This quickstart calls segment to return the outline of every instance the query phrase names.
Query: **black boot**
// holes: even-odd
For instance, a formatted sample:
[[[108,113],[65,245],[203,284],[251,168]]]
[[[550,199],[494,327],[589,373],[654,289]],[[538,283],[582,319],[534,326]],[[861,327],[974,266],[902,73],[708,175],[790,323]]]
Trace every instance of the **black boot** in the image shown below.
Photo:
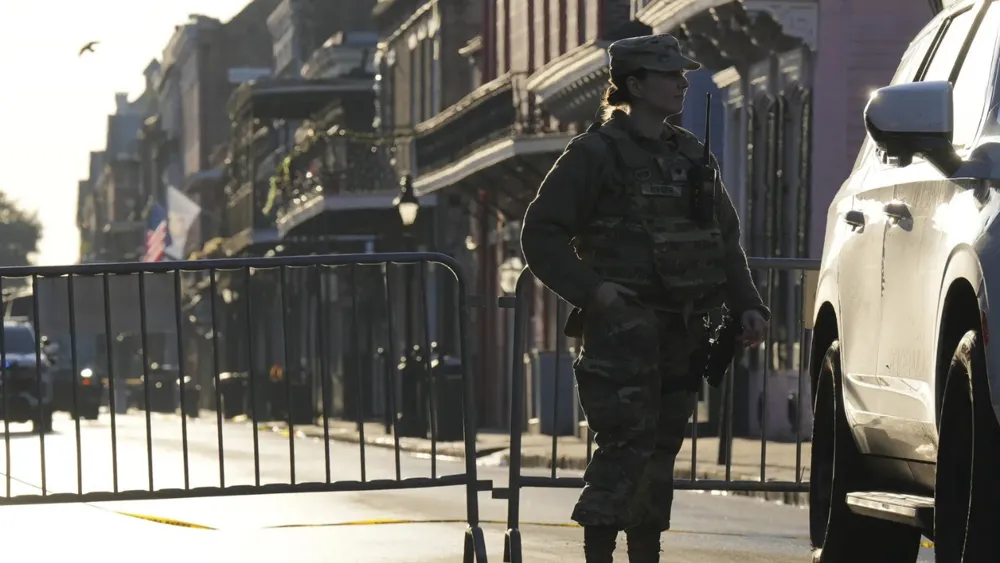
[[[660,542],[661,532],[659,529],[651,527],[640,527],[642,528],[631,529],[626,531],[629,560],[630,563],[658,563],[660,560]]]
[[[586,563],[613,563],[613,554],[615,549],[618,532],[616,528],[608,526],[584,526],[584,545],[585,559]]]

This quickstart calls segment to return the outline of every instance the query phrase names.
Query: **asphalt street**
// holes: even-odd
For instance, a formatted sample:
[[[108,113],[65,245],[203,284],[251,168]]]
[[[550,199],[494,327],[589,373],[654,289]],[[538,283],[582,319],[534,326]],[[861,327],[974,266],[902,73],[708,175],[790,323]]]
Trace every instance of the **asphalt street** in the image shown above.
[[[461,561],[466,497],[460,487],[409,490],[282,494],[216,498],[1,507],[0,530],[58,529],[57,542],[35,534],[4,535],[2,553],[31,553],[34,558],[72,557],[76,561],[184,561],[436,563]],[[808,561],[807,510],[745,498],[682,491],[674,504],[674,530],[665,535],[663,561],[686,563],[798,563]],[[117,460],[112,459],[110,415],[102,413],[101,420],[79,424],[83,491],[113,491],[115,463],[118,490],[149,489],[146,419],[142,412],[116,416]],[[582,561],[582,532],[567,519],[577,492],[569,489],[530,489],[523,494],[521,527],[526,562]],[[154,414],[150,417],[154,489],[185,487],[181,418],[176,415]],[[213,415],[187,421],[188,487],[220,486],[218,431]],[[77,452],[74,422],[57,416],[55,433],[45,436],[45,488],[51,492],[77,492]],[[29,426],[11,425],[10,449],[10,495],[40,494],[42,483],[40,439],[27,433]],[[225,486],[255,484],[253,425],[231,421],[223,426]],[[288,435],[262,428],[258,433],[260,483],[288,483],[292,478]],[[326,481],[324,443],[318,439],[294,438],[295,482]],[[482,492],[479,497],[491,562],[501,562],[507,504]],[[329,442],[331,481],[361,480],[360,448],[355,444]],[[365,450],[365,479],[396,479],[395,455],[391,449],[370,447]],[[398,457],[401,477],[431,476],[431,459],[403,453]],[[479,479],[492,479],[498,487],[506,484],[507,470],[481,461]],[[465,471],[461,460],[437,459],[438,476]],[[171,519],[214,529],[188,528],[145,520],[127,514]],[[7,468],[7,448],[0,424],[0,474]],[[934,561],[929,549],[922,550],[920,562]],[[7,479],[1,479],[0,496],[7,496]],[[622,544],[616,561],[628,561]]]

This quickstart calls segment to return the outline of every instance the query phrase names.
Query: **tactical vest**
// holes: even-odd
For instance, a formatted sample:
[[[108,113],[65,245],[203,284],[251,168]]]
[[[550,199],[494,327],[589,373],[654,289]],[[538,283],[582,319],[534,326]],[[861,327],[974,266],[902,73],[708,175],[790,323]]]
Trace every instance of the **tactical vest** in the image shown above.
[[[657,309],[685,314],[702,313],[720,307],[723,302],[726,279],[723,239],[716,219],[702,226],[691,219],[691,182],[688,175],[702,158],[699,143],[678,133],[679,148],[670,155],[656,156],[641,148],[625,130],[610,121],[596,130],[606,142],[614,162],[613,171],[597,198],[597,204],[584,232],[574,239],[574,246],[579,257],[605,280],[618,283],[637,292],[642,300]]]

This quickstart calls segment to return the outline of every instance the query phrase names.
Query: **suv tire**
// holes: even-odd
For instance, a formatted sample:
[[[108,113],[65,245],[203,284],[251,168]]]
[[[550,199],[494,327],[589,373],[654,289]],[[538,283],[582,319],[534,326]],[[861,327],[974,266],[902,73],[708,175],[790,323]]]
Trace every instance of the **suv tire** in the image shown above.
[[[43,408],[43,413],[36,413],[32,420],[33,432],[37,434],[50,434],[53,430],[53,412],[51,408]]]
[[[845,500],[848,492],[870,490],[874,483],[864,483],[865,469],[846,418],[843,397],[840,344],[835,340],[825,352],[817,377],[814,398],[814,412],[809,499],[810,512],[809,519],[813,563],[847,563],[861,561],[912,562],[916,560],[920,545],[920,531],[913,527],[859,515],[851,512]]]
[[[990,399],[984,350],[976,331],[968,331],[960,341],[949,364],[939,423],[939,444],[935,491],[935,559],[942,562],[1000,561],[1000,535],[996,531],[997,506],[1000,501],[1000,485],[995,476],[999,468],[997,449],[1000,445],[1000,431]]]

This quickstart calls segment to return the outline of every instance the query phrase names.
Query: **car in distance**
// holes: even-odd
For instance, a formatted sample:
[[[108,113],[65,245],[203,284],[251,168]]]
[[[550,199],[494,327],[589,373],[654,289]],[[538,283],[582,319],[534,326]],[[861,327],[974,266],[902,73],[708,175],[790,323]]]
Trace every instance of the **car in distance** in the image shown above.
[[[87,365],[81,368],[75,374],[71,366],[59,364],[53,371],[54,393],[54,402],[53,409],[57,412],[66,412],[73,418],[80,418],[88,420],[98,420],[101,405],[104,398],[104,385],[101,377],[94,367]]]
[[[6,318],[3,324],[3,339],[0,343],[0,355],[4,361],[0,369],[0,420],[9,423],[32,422],[35,433],[47,433],[52,431],[53,399],[53,387],[51,365],[38,346],[33,327],[27,320]]]

